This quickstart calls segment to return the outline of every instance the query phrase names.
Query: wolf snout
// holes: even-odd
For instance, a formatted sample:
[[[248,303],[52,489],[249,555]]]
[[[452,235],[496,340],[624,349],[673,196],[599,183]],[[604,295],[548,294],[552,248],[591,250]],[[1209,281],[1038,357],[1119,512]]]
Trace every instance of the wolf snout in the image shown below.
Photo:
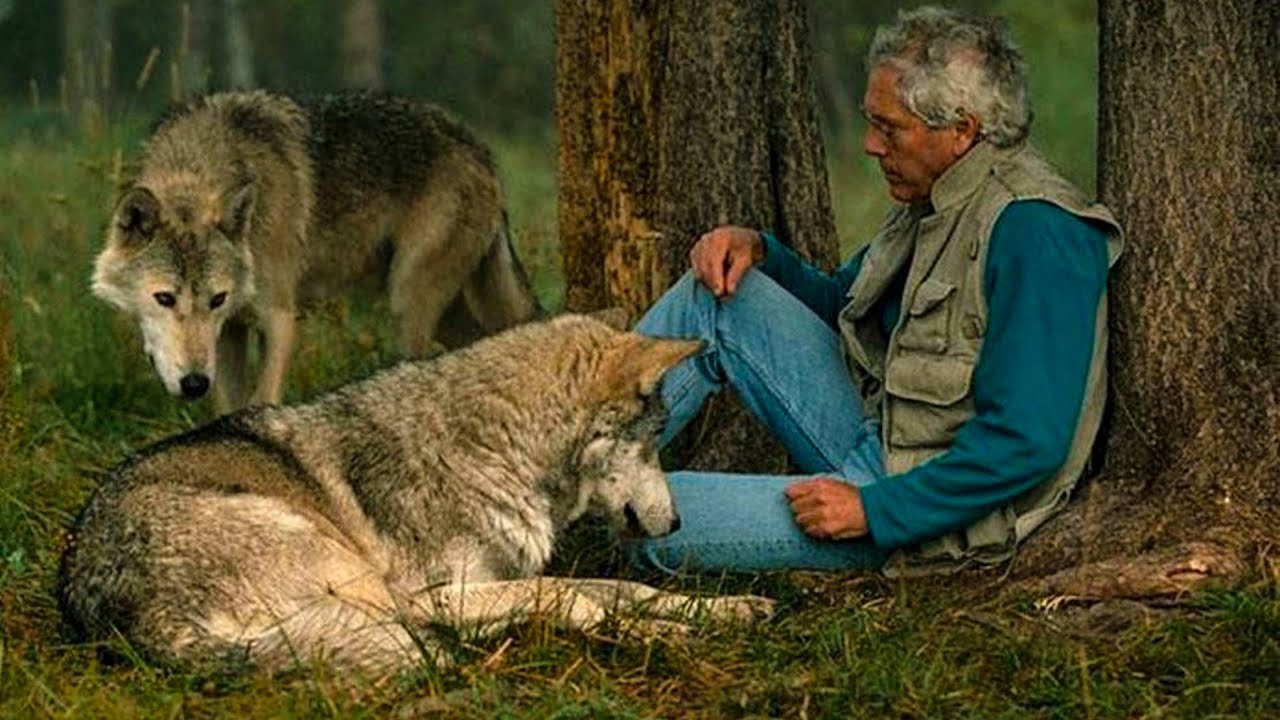
[[[632,505],[628,503],[623,508],[626,524],[627,534],[633,537],[641,537],[660,536],[673,533],[679,530],[681,523],[679,514],[673,512],[670,523],[666,529],[657,529],[656,531],[646,527]]]
[[[191,400],[198,399],[204,396],[209,389],[210,383],[208,376],[202,373],[188,373],[181,378],[179,384],[183,397]]]

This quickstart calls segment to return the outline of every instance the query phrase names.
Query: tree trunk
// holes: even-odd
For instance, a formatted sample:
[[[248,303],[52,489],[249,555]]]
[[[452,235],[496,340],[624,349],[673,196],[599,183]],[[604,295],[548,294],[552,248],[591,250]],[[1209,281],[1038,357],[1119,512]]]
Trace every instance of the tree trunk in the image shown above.
[[[1280,4],[1267,0],[1101,0],[1100,11],[1099,189],[1126,229],[1128,245],[1112,279],[1112,416],[1105,474],[1089,484],[1081,500],[1030,543],[1019,562],[1019,575],[1048,575],[1036,585],[1040,591],[1092,598],[1173,594],[1211,582],[1233,582],[1247,567],[1251,554],[1275,542],[1280,521],[1280,182]]]
[[[109,99],[112,67],[111,48],[112,30],[112,15],[109,3],[105,0],[61,0],[61,11],[63,71],[61,79],[61,100],[63,111],[80,115],[88,110],[102,112]]]
[[[229,87],[239,89],[251,88],[256,86],[254,68],[253,49],[246,21],[244,16],[242,0],[223,0],[222,7],[223,13],[227,67],[227,82]]]
[[[170,99],[178,102],[187,96],[202,94],[209,90],[210,81],[209,34],[210,19],[209,0],[187,0],[176,7],[177,27],[179,31],[179,43],[175,59],[170,68]]]
[[[802,254],[829,266],[837,249],[809,69],[804,8],[801,2],[710,2],[630,3],[613,0],[600,3],[557,2],[557,111],[560,146],[559,226],[565,261],[567,310],[579,311],[620,305],[635,319],[685,270],[687,250],[700,233],[722,222],[771,229]],[[760,447],[766,433],[751,423],[735,401],[690,426],[681,463],[695,468],[777,470],[786,466],[778,446]],[[697,457],[689,457],[687,440],[696,439]]]
[[[380,0],[349,0],[343,13],[341,39],[342,74],[341,79],[342,86],[347,89],[381,90],[385,87],[383,64],[384,49],[383,16]]]
[[[556,5],[559,202],[558,219],[565,264],[567,309],[576,312],[621,305],[634,321],[687,267],[686,252],[699,235],[717,224],[730,223],[771,230],[805,256],[830,266],[837,248],[807,49],[806,13],[802,0],[719,0],[636,3],[620,0],[586,3],[561,0]],[[750,422],[736,400],[691,425],[686,437],[698,437],[696,458],[684,451],[681,465],[735,470],[780,470],[786,460],[777,445],[761,449],[767,433]]]

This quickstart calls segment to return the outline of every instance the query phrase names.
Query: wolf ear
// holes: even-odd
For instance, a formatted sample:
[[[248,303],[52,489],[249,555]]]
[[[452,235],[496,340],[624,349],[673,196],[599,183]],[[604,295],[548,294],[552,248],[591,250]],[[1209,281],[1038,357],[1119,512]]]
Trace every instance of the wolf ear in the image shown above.
[[[700,340],[652,338],[634,333],[621,334],[614,350],[616,360],[605,374],[609,393],[612,397],[639,396],[649,396],[656,390],[663,375],[678,363],[700,352],[705,344]]]
[[[142,187],[132,187],[124,194],[117,205],[115,216],[115,224],[124,245],[139,245],[149,241],[159,223],[160,205],[159,201],[151,191]]]
[[[224,195],[221,214],[218,224],[219,229],[233,242],[241,242],[247,235],[256,199],[256,191],[255,184],[251,181],[247,181]]]

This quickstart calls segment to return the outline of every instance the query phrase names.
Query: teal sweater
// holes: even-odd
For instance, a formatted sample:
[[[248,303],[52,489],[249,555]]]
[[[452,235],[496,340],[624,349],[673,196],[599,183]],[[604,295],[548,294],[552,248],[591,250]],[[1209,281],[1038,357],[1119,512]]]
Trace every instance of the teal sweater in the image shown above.
[[[1108,266],[1104,232],[1048,202],[1018,200],[1004,210],[993,227],[984,280],[988,309],[988,327],[973,375],[974,416],[957,432],[951,449],[910,471],[876,480],[860,489],[870,532],[876,545],[887,550],[908,545],[965,527],[1051,476],[1066,459],[1084,394],[1092,351],[1097,304],[1105,288]],[[830,276],[812,267],[766,232],[766,259],[760,269],[800,299],[834,329],[849,288],[860,269],[865,249]],[[879,306],[886,333],[896,326],[901,306],[905,269]]]

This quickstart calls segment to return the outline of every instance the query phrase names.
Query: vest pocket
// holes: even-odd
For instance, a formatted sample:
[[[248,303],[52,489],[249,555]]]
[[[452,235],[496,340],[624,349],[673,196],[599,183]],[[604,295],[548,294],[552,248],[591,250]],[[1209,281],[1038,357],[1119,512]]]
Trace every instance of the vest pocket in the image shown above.
[[[891,453],[897,448],[930,448],[945,449],[960,426],[972,416],[971,385],[974,361],[968,358],[917,353],[902,353],[890,362],[886,372],[885,389],[894,408],[887,435]]]
[[[898,332],[896,339],[897,345],[903,349],[941,353],[946,351],[948,346],[948,329],[953,302],[947,302],[955,294],[956,285],[940,280],[931,278],[923,281],[919,286],[907,311],[907,316]]]

